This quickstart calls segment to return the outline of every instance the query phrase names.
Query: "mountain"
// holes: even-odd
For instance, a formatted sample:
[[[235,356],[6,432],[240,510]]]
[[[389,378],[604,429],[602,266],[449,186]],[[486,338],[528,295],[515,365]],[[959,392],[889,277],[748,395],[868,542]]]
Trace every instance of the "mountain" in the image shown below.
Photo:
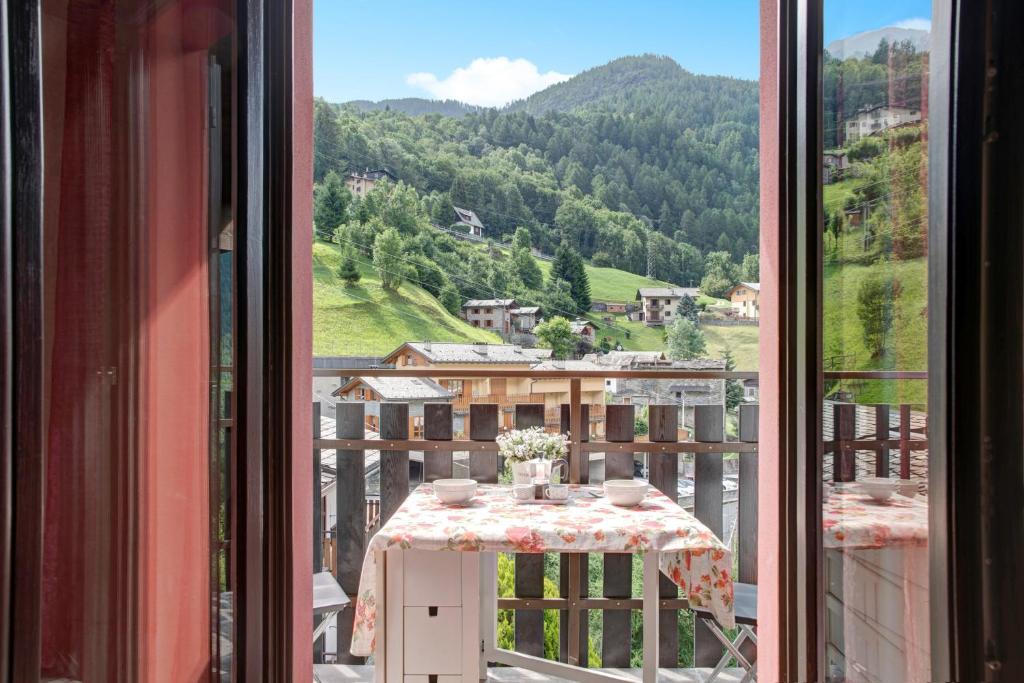
[[[639,100],[661,99],[672,100],[691,92],[698,92],[712,97],[720,88],[738,97],[742,103],[752,101],[757,105],[757,86],[755,82],[719,76],[701,76],[685,71],[673,58],[652,54],[616,58],[601,66],[588,70],[506,106],[504,112],[519,112],[539,116],[552,112],[570,112],[585,108],[595,108],[621,112],[631,111]]]
[[[416,116],[431,114],[438,114],[458,118],[478,111],[482,108],[454,100],[434,100],[422,98],[400,98],[376,101],[362,100],[354,100],[346,102],[341,105],[353,107],[361,112],[378,111],[394,111]]]
[[[930,32],[925,30],[893,27],[885,27],[878,29],[864,32],[830,42],[826,49],[831,56],[840,60],[871,55],[876,51],[881,40],[885,40],[890,44],[898,42],[909,41],[917,51],[928,51],[930,44]]]
[[[707,253],[727,251],[737,265],[758,246],[758,86],[756,81],[693,74],[665,56],[643,55],[622,58],[586,71],[502,109],[481,108],[457,118],[411,115],[397,109],[364,111],[355,106],[336,106],[318,100],[314,128],[317,160],[321,161],[321,179],[330,169],[342,173],[352,168],[389,168],[406,188],[415,191],[431,222],[444,226],[453,222],[452,205],[473,209],[486,226],[486,236],[502,241],[521,227],[529,229],[535,247],[550,255],[564,242],[595,264],[679,284],[700,283]],[[508,281],[507,273],[492,273],[494,264],[480,264],[479,280]],[[369,205],[360,204],[359,225],[369,221]],[[357,237],[368,244],[369,234]]]

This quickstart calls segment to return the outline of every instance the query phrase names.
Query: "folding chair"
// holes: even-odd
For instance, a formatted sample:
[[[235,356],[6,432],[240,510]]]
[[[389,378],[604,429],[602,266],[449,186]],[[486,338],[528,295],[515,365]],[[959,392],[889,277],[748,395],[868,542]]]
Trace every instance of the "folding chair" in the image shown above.
[[[734,657],[746,672],[740,683],[749,683],[756,680],[756,662],[750,662],[741,650],[742,645],[748,640],[756,646],[757,642],[755,630],[757,623],[757,585],[737,583],[734,586],[734,601],[736,625],[738,633],[732,641],[711,613],[704,608],[693,608],[696,615],[725,647],[726,651],[708,677],[707,683],[714,682],[727,665],[730,659]]]

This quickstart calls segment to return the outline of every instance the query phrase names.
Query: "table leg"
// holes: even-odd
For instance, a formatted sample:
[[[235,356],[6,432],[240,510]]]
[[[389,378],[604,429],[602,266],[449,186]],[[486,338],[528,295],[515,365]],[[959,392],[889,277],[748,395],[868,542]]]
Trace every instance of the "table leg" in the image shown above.
[[[489,658],[496,646],[497,588],[497,555],[493,552],[486,552],[481,554],[480,561],[480,618],[481,640],[479,679],[486,680]]]
[[[659,554],[654,551],[648,551],[643,558],[643,683],[656,683],[658,674],[659,656]]]

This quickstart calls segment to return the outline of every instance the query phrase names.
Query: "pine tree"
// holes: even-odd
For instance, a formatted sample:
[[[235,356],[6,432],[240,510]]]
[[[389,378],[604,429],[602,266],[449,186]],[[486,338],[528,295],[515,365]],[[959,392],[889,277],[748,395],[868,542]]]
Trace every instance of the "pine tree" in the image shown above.
[[[739,380],[727,380],[725,388],[725,401],[727,410],[732,411],[743,402],[743,389]],[[736,367],[735,361],[730,347],[726,347],[723,353],[726,371],[734,371]]]
[[[339,276],[347,286],[351,287],[361,279],[361,274],[357,266],[353,252],[351,248],[346,248],[343,252],[342,261],[338,271]]]
[[[572,272],[574,277],[570,282],[572,296],[580,313],[589,311],[592,303],[590,286],[583,259],[578,253],[574,253],[573,266]]]
[[[321,184],[316,186],[314,193],[314,222],[316,235],[320,238],[326,240],[331,240],[337,228],[345,222],[349,205],[351,201],[351,194],[335,171],[329,171]]]

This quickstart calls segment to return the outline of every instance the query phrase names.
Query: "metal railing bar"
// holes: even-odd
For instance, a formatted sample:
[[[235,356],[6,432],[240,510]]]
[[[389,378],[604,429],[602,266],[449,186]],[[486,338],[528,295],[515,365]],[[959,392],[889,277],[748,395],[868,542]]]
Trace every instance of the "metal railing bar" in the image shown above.
[[[498,598],[498,609],[547,609],[568,610],[572,608],[579,610],[642,610],[643,602],[642,598],[583,598],[573,601],[567,598]],[[676,598],[674,599],[659,599],[659,605],[660,609],[689,609],[689,604],[686,599]]]

